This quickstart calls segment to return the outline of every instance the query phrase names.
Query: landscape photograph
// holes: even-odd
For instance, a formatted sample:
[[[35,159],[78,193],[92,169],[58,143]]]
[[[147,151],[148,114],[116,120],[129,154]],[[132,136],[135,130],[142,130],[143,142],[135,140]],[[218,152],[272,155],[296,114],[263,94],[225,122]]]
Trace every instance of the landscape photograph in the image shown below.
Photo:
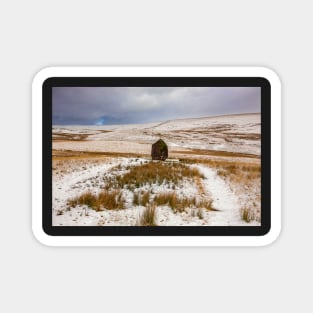
[[[193,226],[261,226],[261,87],[53,87],[52,92],[52,226],[59,226]]]

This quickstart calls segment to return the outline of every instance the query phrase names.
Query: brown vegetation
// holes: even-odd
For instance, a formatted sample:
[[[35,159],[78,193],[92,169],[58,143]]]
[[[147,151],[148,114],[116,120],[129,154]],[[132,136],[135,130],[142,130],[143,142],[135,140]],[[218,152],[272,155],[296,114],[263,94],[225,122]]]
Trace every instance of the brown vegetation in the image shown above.
[[[122,175],[118,175],[115,177],[105,177],[106,181],[106,189],[117,188],[123,188],[127,187],[129,189],[139,188],[148,185],[156,184],[160,185],[164,183],[177,185],[181,181],[184,179],[188,179],[192,180],[196,177],[203,178],[203,176],[197,168],[191,168],[185,164],[164,162],[150,162],[141,165],[135,166],[131,166],[128,172]]]
[[[259,158],[259,156],[252,154],[235,152],[225,151],[211,150],[193,149],[191,150],[178,150],[174,152],[175,154],[192,155],[207,156],[226,157],[232,157],[251,158]]]
[[[135,205],[139,205],[146,206],[149,201],[150,197],[150,191],[145,191],[147,192],[134,192],[133,204]]]
[[[235,160],[217,159],[213,160],[207,159],[181,159],[180,161],[186,164],[191,164],[196,163],[205,165],[215,169],[218,175],[228,182],[231,188],[237,195],[242,202],[242,206],[240,213],[243,220],[249,223],[254,220],[261,223],[261,165],[259,160],[239,161]],[[250,195],[247,199],[246,195]]]
[[[186,197],[180,197],[174,192],[169,192],[165,193],[161,193],[155,196],[153,202],[158,206],[164,205],[168,205],[175,213],[177,212],[181,212],[185,211],[185,209],[190,207],[193,208],[203,208],[207,210],[215,211],[215,210],[212,205],[212,200],[208,199],[202,199],[198,201],[195,197],[188,198]]]
[[[68,199],[68,204],[70,207],[74,207],[78,205],[86,205],[91,208],[97,211],[100,211],[104,209],[111,210],[117,210],[124,209],[125,199],[124,199],[120,190],[114,191],[103,191],[96,195],[95,195],[89,191],[87,191],[80,195],[69,200]]]
[[[254,212],[250,209],[245,207],[246,208],[242,208],[240,214],[241,212],[241,218],[248,223],[252,222],[251,221],[256,219],[255,216]]]
[[[156,208],[155,204],[148,204],[145,209],[143,213],[141,214],[137,223],[137,226],[157,226],[156,221]]]
[[[252,182],[255,179],[260,179],[261,173],[261,166],[259,161],[253,162],[247,162],[228,160],[220,160],[198,159],[194,160],[186,159],[181,159],[181,162],[188,164],[192,164],[195,163],[207,165],[212,168],[216,169],[219,176],[226,178],[233,182],[248,184]]]

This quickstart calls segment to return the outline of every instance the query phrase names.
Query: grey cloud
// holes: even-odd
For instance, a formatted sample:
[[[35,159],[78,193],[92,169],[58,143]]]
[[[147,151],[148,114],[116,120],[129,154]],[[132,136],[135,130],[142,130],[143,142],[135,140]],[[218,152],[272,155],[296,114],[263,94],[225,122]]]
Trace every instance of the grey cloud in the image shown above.
[[[259,87],[146,87],[53,87],[53,124],[75,124],[90,125],[101,124],[105,125],[112,124],[142,123],[146,122],[159,121],[171,119],[242,113],[249,113],[260,112],[261,100],[261,92]]]

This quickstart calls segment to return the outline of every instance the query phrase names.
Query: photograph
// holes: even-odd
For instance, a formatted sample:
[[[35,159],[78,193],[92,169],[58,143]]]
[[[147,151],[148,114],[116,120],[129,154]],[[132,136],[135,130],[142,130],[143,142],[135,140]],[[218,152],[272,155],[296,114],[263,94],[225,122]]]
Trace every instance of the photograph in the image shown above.
[[[52,226],[208,226],[261,226],[261,87],[64,87],[52,87]]]

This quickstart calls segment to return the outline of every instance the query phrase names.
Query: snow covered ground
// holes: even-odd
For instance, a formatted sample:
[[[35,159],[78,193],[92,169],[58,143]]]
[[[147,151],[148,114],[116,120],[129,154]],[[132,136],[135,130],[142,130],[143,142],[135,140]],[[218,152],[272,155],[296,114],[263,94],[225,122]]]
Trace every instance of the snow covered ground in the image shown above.
[[[63,149],[78,151],[119,152],[129,152],[149,154],[152,143],[160,138],[166,141],[171,152],[180,151],[204,150],[224,151],[260,155],[260,114],[242,114],[234,115],[173,120],[146,124],[117,125],[103,126],[53,126],[53,148],[58,150]]]
[[[53,126],[53,225],[76,226],[93,226],[137,225],[146,207],[134,204],[134,192],[150,191],[150,203],[157,194],[175,191],[178,197],[183,198],[197,197],[198,201],[211,201],[213,210],[206,209],[192,205],[179,212],[175,212],[168,204],[156,206],[156,224],[160,226],[171,225],[197,226],[260,225],[260,180],[258,176],[250,180],[234,181],[220,175],[218,169],[205,160],[225,160],[236,166],[237,162],[244,164],[260,164],[260,114],[234,115],[176,120],[134,125],[88,126]],[[175,187],[167,182],[142,186],[132,190],[126,187],[121,189],[125,204],[124,210],[108,210],[104,208],[97,211],[86,205],[69,206],[69,201],[87,191],[96,196],[107,187],[109,177],[118,177],[128,172],[131,167],[139,167],[150,162],[151,144],[160,138],[164,139],[169,147],[169,157],[194,160],[186,163],[189,168],[197,168],[202,175],[201,181],[184,179]],[[251,209],[253,218],[248,221],[243,218],[242,211],[247,208]],[[109,155],[104,153],[116,153],[116,155]],[[92,155],[97,151],[100,155]],[[127,157],[122,156],[129,153]],[[216,155],[211,154],[216,151]]]
[[[149,190],[147,185],[138,189],[131,191],[126,188],[122,190],[126,203],[125,209],[119,210],[106,210],[96,211],[85,205],[79,205],[73,208],[69,208],[67,202],[72,198],[87,191],[97,194],[105,188],[105,175],[120,175],[126,173],[129,166],[138,166],[152,161],[142,158],[115,158],[100,164],[91,164],[79,170],[73,168],[73,171],[66,174],[56,175],[53,180],[53,225],[74,226],[87,226],[124,225],[135,226],[145,207],[138,205],[133,205],[134,192]],[[217,211],[213,211],[192,207],[188,208],[182,212],[175,212],[167,205],[158,206],[156,210],[156,220],[158,226],[176,226],[180,225],[189,226],[195,226],[200,225],[204,226],[251,225],[260,225],[255,221],[247,223],[242,219],[240,211],[241,208],[238,197],[231,189],[225,180],[218,176],[216,170],[204,165],[190,165],[188,166],[198,168],[203,177],[202,181],[204,196],[213,201],[212,206]],[[196,181],[189,181],[185,180],[176,186],[175,191],[179,196],[186,197],[191,197],[200,193],[197,187]],[[155,195],[164,192],[172,192],[171,185],[164,183],[160,185],[155,184],[150,186],[151,193]],[[201,219],[197,214],[201,209]],[[118,170],[115,169],[119,165]]]

